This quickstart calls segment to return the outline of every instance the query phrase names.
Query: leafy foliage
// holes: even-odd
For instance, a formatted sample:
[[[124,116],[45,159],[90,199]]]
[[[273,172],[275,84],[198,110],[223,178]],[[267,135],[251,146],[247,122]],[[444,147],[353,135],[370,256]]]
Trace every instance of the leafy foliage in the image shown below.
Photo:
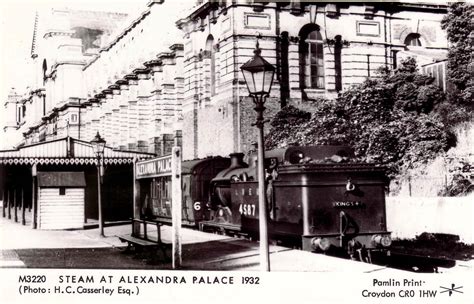
[[[273,135],[266,138],[265,146],[275,146],[275,143],[286,141],[287,139],[295,137],[296,134],[301,131],[299,127],[303,125],[311,119],[311,113],[304,111],[290,105],[284,108],[276,114],[270,124],[273,128],[280,130]],[[289,143],[291,144],[297,144],[296,143]]]
[[[266,139],[266,148],[274,148],[297,143],[301,145],[351,145],[355,150],[356,156],[363,161],[380,163],[388,167],[390,175],[394,176],[418,163],[427,161],[455,144],[453,137],[433,109],[444,100],[444,94],[433,82],[434,78],[418,74],[415,61],[409,58],[392,74],[385,70],[380,71],[381,77],[377,79],[368,79],[363,83],[344,92],[335,100],[320,100],[310,118],[307,112],[303,112],[293,107],[285,107],[271,123],[272,128]]]
[[[474,51],[472,38],[470,38],[470,33],[474,32],[474,7],[472,4],[463,2],[452,2],[448,8],[448,14],[442,19],[442,28],[446,30],[448,39],[450,43],[450,47],[448,55],[448,65],[447,78],[449,86],[447,92],[447,104],[443,105],[441,110],[448,123],[455,123],[470,119],[472,115],[474,104],[474,83],[472,70],[474,69],[473,54]],[[452,105],[457,105],[453,109]]]
[[[450,182],[448,186],[439,193],[439,195],[444,196],[460,196],[469,194],[474,192],[474,185],[470,179],[465,177],[461,174],[456,174]]]

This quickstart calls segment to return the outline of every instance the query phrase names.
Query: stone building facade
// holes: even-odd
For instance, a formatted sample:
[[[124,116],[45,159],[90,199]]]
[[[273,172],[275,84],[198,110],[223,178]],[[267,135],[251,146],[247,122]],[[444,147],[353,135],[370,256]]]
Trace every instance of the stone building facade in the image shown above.
[[[253,104],[248,97],[248,92],[239,67],[252,57],[257,34],[262,35],[259,42],[262,50],[262,56],[275,66],[277,70],[272,91],[266,103],[266,116],[270,117],[283,106],[290,104],[309,109],[313,101],[321,97],[334,98],[338,92],[363,81],[368,77],[375,77],[377,69],[382,66],[395,67],[401,59],[411,56],[416,57],[421,65],[445,58],[447,47],[446,37],[440,26],[440,22],[446,10],[446,6],[415,3],[312,3],[300,1],[278,2],[238,1],[198,1],[191,13],[178,21],[177,25],[184,32],[184,50],[185,86],[183,109],[183,131],[184,154],[186,158],[202,157],[218,153],[226,154],[235,151],[248,151],[256,135],[256,129],[250,125],[253,121]]]
[[[29,144],[69,135],[89,142],[98,130],[112,148],[155,153],[159,155],[168,153],[175,137],[182,135],[183,155],[186,160],[213,155],[227,155],[233,152],[247,152],[256,136],[256,128],[251,125],[255,114],[239,67],[252,57],[258,34],[263,57],[276,67],[274,84],[267,102],[265,116],[269,118],[282,107],[289,104],[308,109],[320,97],[333,98],[341,91],[362,82],[368,77],[376,77],[376,71],[380,66],[396,67],[400,60],[409,56],[416,56],[420,64],[428,64],[446,58],[447,40],[439,24],[446,11],[445,5],[416,2],[378,3],[310,3],[305,1],[263,2],[250,0],[168,1],[149,1],[141,15],[132,20],[121,14],[75,11],[53,11],[46,17],[38,16],[34,33],[32,59],[37,76],[25,96],[13,93],[6,105],[8,111],[21,118],[8,122],[7,133],[23,134],[22,144]],[[44,27],[44,20],[55,20],[55,28]],[[128,19],[124,27],[116,25]]]

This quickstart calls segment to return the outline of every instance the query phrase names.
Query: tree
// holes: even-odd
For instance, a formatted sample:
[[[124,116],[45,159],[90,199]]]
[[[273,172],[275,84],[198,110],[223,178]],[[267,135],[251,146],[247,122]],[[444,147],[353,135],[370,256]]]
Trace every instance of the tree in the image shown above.
[[[345,91],[335,100],[319,100],[309,120],[306,113],[291,107],[284,108],[271,123],[272,127],[266,141],[267,148],[274,148],[295,143],[302,145],[349,145],[353,147],[356,155],[361,161],[378,163],[386,166],[391,177],[395,176],[419,163],[426,162],[455,144],[455,140],[434,109],[444,101],[444,94],[434,83],[433,77],[418,74],[414,58],[402,62],[399,68],[392,73],[386,70],[380,70],[381,77],[377,79],[368,79],[363,83]],[[291,119],[291,124],[286,123]]]
[[[474,30],[474,7],[471,3],[457,2],[452,2],[448,8],[448,13],[443,19],[441,24],[443,29],[447,31],[447,36],[450,46],[448,54],[447,75],[448,86],[447,95],[447,103],[443,105],[440,110],[446,118],[449,123],[456,123],[470,119],[473,111],[474,88],[473,71],[474,67],[473,58],[473,38],[469,36]]]

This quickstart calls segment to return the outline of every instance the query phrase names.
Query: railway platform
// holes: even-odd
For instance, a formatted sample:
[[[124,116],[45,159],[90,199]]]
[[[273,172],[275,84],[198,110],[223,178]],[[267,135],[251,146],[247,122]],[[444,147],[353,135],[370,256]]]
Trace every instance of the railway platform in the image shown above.
[[[131,225],[105,226],[105,237],[100,237],[98,229],[76,230],[70,231],[34,230],[27,226],[23,226],[5,218],[0,218],[0,268],[11,267],[29,267],[34,268],[48,266],[62,268],[66,267],[77,268],[103,268],[171,269],[171,262],[166,260],[159,260],[150,265],[144,264],[142,260],[132,258],[121,253],[126,245],[119,240],[118,236],[131,233]],[[196,270],[220,270],[259,271],[259,244],[248,240],[201,232],[196,230],[182,228],[182,235],[183,269]],[[351,261],[323,255],[319,255],[279,246],[270,245],[270,262],[272,271],[320,272],[381,273],[394,273],[402,271],[377,265]],[[38,256],[40,251],[55,250],[56,254],[68,249],[77,251],[73,254],[64,254],[64,264],[56,264],[45,261],[41,264],[38,259],[28,257]],[[469,262],[461,262],[453,268],[440,271],[471,271],[473,265]],[[162,226],[162,240],[171,242],[171,226]],[[112,257],[106,262],[96,258],[102,251]],[[79,256],[82,251],[83,261],[73,261]],[[58,257],[53,254],[48,253],[52,260]],[[90,251],[90,258],[86,253]]]

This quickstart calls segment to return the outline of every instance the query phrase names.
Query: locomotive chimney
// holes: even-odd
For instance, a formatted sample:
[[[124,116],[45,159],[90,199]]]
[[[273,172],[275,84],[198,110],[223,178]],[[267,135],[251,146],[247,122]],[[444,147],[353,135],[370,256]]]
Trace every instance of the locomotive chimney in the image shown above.
[[[242,153],[231,153],[230,155],[231,163],[229,168],[237,168],[246,167],[246,165],[243,161],[244,154]]]

